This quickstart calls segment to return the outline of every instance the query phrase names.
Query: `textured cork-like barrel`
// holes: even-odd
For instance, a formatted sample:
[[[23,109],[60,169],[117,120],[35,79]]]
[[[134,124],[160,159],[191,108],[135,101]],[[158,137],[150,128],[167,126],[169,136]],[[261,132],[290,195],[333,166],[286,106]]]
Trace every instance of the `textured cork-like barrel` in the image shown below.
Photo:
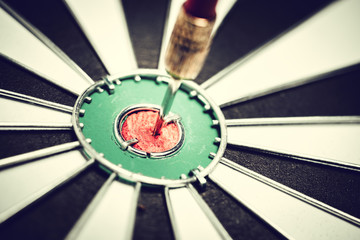
[[[211,34],[215,21],[215,16],[210,19],[197,17],[192,15],[187,12],[184,6],[183,6],[180,11],[170,39],[165,58],[165,67],[169,74],[176,79],[183,79],[192,80],[196,78],[200,71],[208,54],[211,41]]]

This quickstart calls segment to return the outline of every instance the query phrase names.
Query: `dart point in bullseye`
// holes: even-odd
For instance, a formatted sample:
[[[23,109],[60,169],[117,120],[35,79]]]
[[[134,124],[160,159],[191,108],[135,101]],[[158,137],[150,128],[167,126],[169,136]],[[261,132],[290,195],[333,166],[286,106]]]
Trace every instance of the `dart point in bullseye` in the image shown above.
[[[200,72],[210,48],[212,30],[215,22],[216,16],[215,8],[218,0],[187,0],[181,8],[175,24],[165,56],[165,68],[172,79],[169,81],[167,90],[163,99],[156,123],[153,132],[154,136],[160,135],[161,130],[164,124],[165,118],[169,113],[177,92],[181,85],[181,80],[194,80]]]

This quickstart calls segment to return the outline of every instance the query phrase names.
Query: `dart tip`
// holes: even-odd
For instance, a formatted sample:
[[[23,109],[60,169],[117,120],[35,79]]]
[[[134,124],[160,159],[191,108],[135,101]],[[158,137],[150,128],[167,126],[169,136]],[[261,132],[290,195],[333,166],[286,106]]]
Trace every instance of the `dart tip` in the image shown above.
[[[161,131],[162,126],[163,126],[165,117],[169,114],[177,91],[180,88],[181,84],[181,80],[170,79],[167,90],[164,97],[162,101],[162,103],[158,116],[154,129],[153,134],[153,136],[159,135]]]
[[[153,132],[153,134],[151,135],[156,136],[160,135],[162,126],[163,126],[164,120],[164,118],[162,116],[161,111],[159,111],[155,125]]]

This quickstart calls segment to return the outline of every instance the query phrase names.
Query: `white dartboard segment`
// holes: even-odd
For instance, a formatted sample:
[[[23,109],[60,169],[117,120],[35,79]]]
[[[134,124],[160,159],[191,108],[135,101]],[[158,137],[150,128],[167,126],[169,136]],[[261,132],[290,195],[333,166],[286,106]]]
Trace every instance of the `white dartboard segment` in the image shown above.
[[[202,85],[219,106],[226,106],[253,98],[296,86],[325,77],[336,71],[356,64],[360,62],[360,29],[358,25],[360,21],[360,1],[356,0],[350,0],[346,1],[336,1],[312,17],[290,31],[262,47],[253,53],[239,60],[214,76]]]
[[[31,124],[39,126],[49,124],[58,124],[64,126],[68,126],[71,122],[71,115],[70,113],[57,110],[48,107],[32,104],[28,102],[20,101],[14,99],[10,99],[2,96],[0,96],[0,107],[1,111],[0,116],[0,122],[6,123]]]
[[[166,201],[172,225],[175,237],[175,238],[180,239],[231,239],[231,238],[205,202],[192,186],[189,185],[186,187],[171,189],[165,189],[165,193]]]
[[[328,239],[351,239],[356,240],[360,235],[360,220],[345,213],[339,211],[333,208],[275,182],[245,168],[233,163],[228,160],[224,160],[230,164],[226,164],[220,163],[209,177],[224,190],[285,236],[289,239],[306,239],[311,240]],[[273,186],[279,187],[286,191],[289,191],[291,195]],[[308,199],[305,201],[299,200],[302,198]],[[294,197],[294,194],[301,197]],[[308,203],[312,200],[313,204]],[[335,214],[331,214],[332,210]]]
[[[66,180],[75,171],[85,165],[86,161],[85,157],[77,149],[72,151],[63,153],[56,155],[50,156],[24,164],[8,168],[0,169],[0,189],[2,196],[0,199],[0,222],[2,222],[31,203],[43,194],[47,193],[49,191],[48,186],[52,186],[54,182],[63,181],[62,177],[66,176]]]
[[[42,158],[56,154],[57,154],[68,151],[73,150],[80,147],[80,142],[76,141],[72,142],[71,142],[53,146],[51,147],[44,148],[30,152],[25,153],[5,158],[1,159],[0,160],[0,169],[9,167],[15,165],[23,164],[27,162]]]
[[[227,121],[228,129],[228,143],[243,147],[247,147],[264,151],[268,151],[276,154],[296,156],[300,159],[318,160],[325,163],[353,166],[360,169],[360,117],[295,117],[293,118],[278,118],[231,120]]]
[[[68,240],[73,239],[131,239],[134,228],[137,203],[140,191],[140,183],[135,186],[114,180],[116,175],[114,172],[104,184],[87,208],[67,237]]]
[[[80,95],[84,90],[90,86],[93,81],[79,68],[62,52],[59,49],[37,30],[31,26],[24,20],[2,3],[0,3],[0,27],[1,31],[0,38],[0,55],[1,55],[16,63],[43,78],[76,95]],[[8,12],[14,13],[11,16]],[[4,11],[6,7],[8,11]],[[52,48],[48,47],[50,46],[55,46]],[[16,16],[16,19],[12,16]]]
[[[127,72],[137,68],[137,64],[130,37],[121,0],[94,0],[90,1],[84,0],[65,0],[65,1],[77,22],[90,42],[110,75],[118,74],[122,72]]]

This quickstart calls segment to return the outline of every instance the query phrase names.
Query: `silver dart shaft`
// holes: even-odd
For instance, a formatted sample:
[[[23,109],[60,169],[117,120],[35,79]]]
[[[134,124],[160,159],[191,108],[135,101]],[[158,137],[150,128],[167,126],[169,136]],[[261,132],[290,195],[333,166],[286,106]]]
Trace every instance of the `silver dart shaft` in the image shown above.
[[[153,134],[155,136],[160,134],[161,127],[163,126],[165,117],[167,116],[170,111],[172,105],[177,91],[180,88],[181,84],[181,80],[176,80],[172,78],[169,82],[168,87],[162,102],[157,121],[156,122]]]

